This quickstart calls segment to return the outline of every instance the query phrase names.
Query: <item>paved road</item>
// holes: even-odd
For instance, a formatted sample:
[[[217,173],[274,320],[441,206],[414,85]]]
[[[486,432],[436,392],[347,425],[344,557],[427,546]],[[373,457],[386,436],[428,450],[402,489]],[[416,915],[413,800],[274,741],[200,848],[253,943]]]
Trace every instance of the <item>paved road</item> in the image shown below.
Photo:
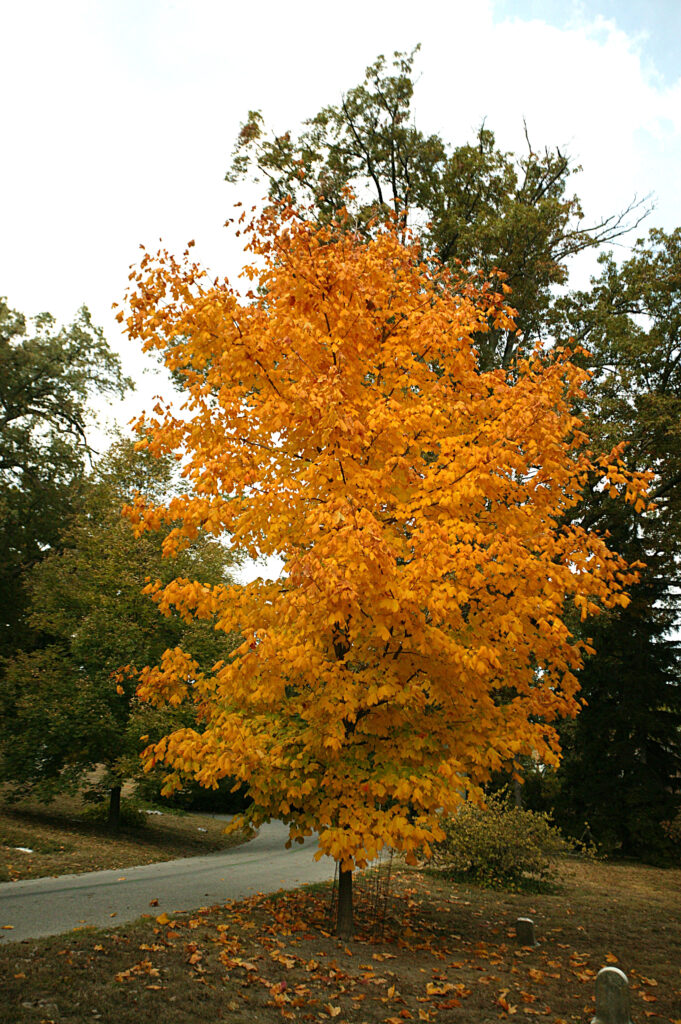
[[[267,892],[333,878],[334,862],[326,856],[315,862],[316,838],[285,850],[288,829],[278,821],[261,827],[256,838],[247,844],[224,852],[125,869],[29,880],[0,884],[0,943],[59,934],[87,926],[110,927],[133,920],[146,913],[160,914],[164,911],[171,914],[250,895],[260,891]],[[158,900],[158,907],[150,907],[151,900]],[[11,931],[1,926],[12,925]]]

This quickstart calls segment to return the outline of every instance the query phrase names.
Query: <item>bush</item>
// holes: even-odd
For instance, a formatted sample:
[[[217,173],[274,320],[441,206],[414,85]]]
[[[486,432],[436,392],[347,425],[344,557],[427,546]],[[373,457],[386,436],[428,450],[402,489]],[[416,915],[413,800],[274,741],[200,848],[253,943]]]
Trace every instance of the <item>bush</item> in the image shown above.
[[[571,848],[547,815],[509,805],[507,794],[502,792],[488,796],[485,810],[466,802],[457,814],[442,821],[445,840],[436,846],[433,859],[447,875],[462,881],[472,881],[490,887],[515,889],[542,888],[552,881],[556,872],[555,858],[570,852]]]

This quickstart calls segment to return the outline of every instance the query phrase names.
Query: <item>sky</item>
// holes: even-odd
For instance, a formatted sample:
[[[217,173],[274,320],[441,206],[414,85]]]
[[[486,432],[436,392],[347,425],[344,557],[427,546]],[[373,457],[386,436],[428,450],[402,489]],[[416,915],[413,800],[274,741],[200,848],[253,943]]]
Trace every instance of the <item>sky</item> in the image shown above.
[[[347,0],[341,5],[322,5],[317,0],[259,1],[199,0],[6,0],[0,12],[3,58],[0,65],[3,158],[0,162],[0,291],[12,307],[31,315],[46,309],[67,323],[85,303],[138,385],[135,394],[113,408],[99,410],[103,421],[127,423],[168,386],[117,326],[110,307],[124,296],[129,267],[139,259],[139,244],[180,251],[193,238],[198,259],[217,275],[235,278],[243,262],[239,242],[223,227],[237,200],[258,200],[260,190],[223,182],[235,138],[248,109],[261,109],[267,123],[277,131],[292,129],[362,80],[364,68],[380,54],[421,46],[413,107],[415,124],[456,145],[468,141],[484,118],[504,150],[522,151],[524,120],[534,148],[561,146],[584,170],[572,180],[589,222],[623,208],[635,196],[653,195],[656,208],[637,234],[655,225],[670,230],[681,224],[681,57],[681,1],[665,0],[421,0],[416,4],[395,0]],[[586,284],[592,264],[576,267],[575,284]],[[627,239],[616,254],[627,255]]]

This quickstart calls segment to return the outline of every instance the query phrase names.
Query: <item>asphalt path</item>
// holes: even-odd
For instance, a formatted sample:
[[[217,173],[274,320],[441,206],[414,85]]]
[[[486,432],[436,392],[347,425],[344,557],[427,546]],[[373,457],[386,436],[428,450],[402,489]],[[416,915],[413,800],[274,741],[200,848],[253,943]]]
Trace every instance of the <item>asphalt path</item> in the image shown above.
[[[268,893],[334,878],[334,862],[326,856],[315,862],[316,836],[285,850],[288,828],[278,821],[261,826],[257,836],[247,844],[219,853],[123,869],[27,880],[0,884],[0,943],[4,943],[61,934],[86,927],[113,927],[136,919],[145,914],[173,914],[248,896],[260,892]]]

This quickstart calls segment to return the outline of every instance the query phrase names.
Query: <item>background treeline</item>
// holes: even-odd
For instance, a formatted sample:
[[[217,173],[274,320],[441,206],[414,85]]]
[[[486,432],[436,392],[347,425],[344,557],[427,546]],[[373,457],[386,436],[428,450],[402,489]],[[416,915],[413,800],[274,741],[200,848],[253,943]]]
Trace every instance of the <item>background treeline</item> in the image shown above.
[[[558,824],[574,837],[590,836],[608,853],[660,860],[679,857],[679,839],[673,825],[681,806],[681,656],[677,636],[681,580],[681,231],[653,230],[634,243],[635,230],[649,210],[639,201],[587,224],[570,181],[576,169],[567,153],[530,144],[520,156],[499,151],[492,131],[482,125],[473,141],[457,146],[418,130],[411,113],[415,52],[375,61],[362,83],[306,121],[299,132],[268,133],[261,112],[250,111],[239,133],[227,180],[263,180],[272,199],[290,196],[326,220],[349,203],[353,226],[370,233],[374,217],[395,214],[419,236],[426,258],[437,257],[461,274],[505,272],[517,330],[494,330],[478,337],[481,370],[500,369],[512,376],[515,362],[539,340],[548,348],[574,340],[591,354],[578,355],[594,372],[581,408],[594,450],[604,452],[623,442],[630,467],[653,470],[655,510],[639,515],[593,484],[573,518],[605,533],[628,560],[644,562],[629,607],[571,627],[592,639],[597,650],[579,675],[585,704],[579,717],[560,726],[565,759],[557,772],[525,763],[524,802],[553,812]],[[210,540],[198,540],[179,567],[161,559],[159,537],[136,542],[118,512],[131,492],[177,487],[170,466],[142,459],[122,440],[92,469],[88,467],[85,412],[94,395],[121,394],[127,385],[117,362],[84,310],[71,328],[60,331],[48,316],[30,324],[3,305],[0,309],[0,507],[1,585],[0,643],[3,732],[0,769],[4,779],[49,791],[100,768],[100,786],[110,790],[114,818],[119,782],[135,773],[141,735],[168,731],[159,714],[137,705],[130,674],[113,683],[120,666],[152,664],[166,647],[187,643],[201,661],[224,657],[234,644],[207,626],[162,618],[140,591],[146,577],[190,576],[212,582],[227,578],[236,555]],[[569,261],[588,248],[600,251],[598,272],[585,291],[569,291]],[[628,256],[618,263],[606,246],[627,234]]]
[[[122,783],[140,776],[139,754],[149,739],[158,738],[178,723],[171,713],[140,705],[135,696],[135,671],[159,660],[164,650],[186,643],[200,664],[208,665],[229,654],[235,643],[208,623],[184,622],[177,615],[162,616],[142,591],[148,578],[169,581],[179,573],[209,583],[226,582],[239,557],[218,543],[202,536],[175,559],[163,559],[160,534],[136,539],[120,510],[138,491],[160,498],[179,485],[173,464],[135,452],[132,440],[116,439],[102,457],[93,462],[86,431],[88,404],[109,393],[122,394],[131,383],[122,377],[119,364],[84,309],[70,329],[58,329],[50,316],[38,317],[32,324],[2,303],[0,307],[0,481],[1,612],[0,617],[0,778],[9,784],[4,795],[18,797],[30,791],[47,800],[59,790],[78,791],[94,799],[109,798],[109,825],[118,826]],[[159,792],[159,779],[145,780],[148,793]]]

